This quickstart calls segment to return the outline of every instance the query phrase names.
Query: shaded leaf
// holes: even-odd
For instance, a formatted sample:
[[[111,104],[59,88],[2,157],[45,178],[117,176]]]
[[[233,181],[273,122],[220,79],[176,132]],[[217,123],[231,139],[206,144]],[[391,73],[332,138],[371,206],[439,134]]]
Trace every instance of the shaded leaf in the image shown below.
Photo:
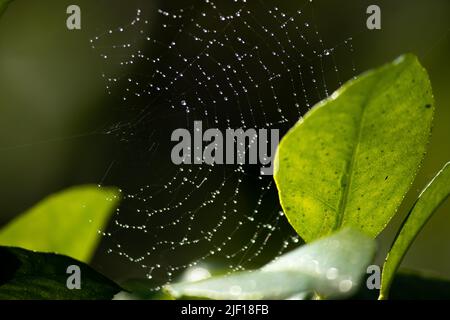
[[[405,55],[391,63],[364,74],[346,84],[331,96],[314,107],[282,139],[277,152],[274,177],[279,191],[280,202],[289,221],[301,237],[308,242],[330,233],[344,226],[352,227],[374,238],[381,232],[395,213],[403,198],[410,187],[426,150],[433,116],[433,99],[428,75],[415,56]]]
[[[437,209],[450,195],[450,161],[444,167],[433,179],[422,192],[406,218],[404,223],[396,237],[384,264],[382,275],[382,283],[380,295],[380,299],[385,299],[388,295],[390,285],[399,266],[407,251],[420,231],[432,215]]]
[[[397,275],[393,281],[389,298],[393,300],[435,300],[450,299],[450,282],[449,280],[421,273],[413,272],[407,272],[403,271]]]
[[[400,270],[397,273],[390,287],[389,300],[407,300],[450,299],[450,280],[434,275],[427,273],[408,270]],[[359,291],[353,296],[351,298],[355,300],[377,300],[379,297],[379,290],[374,289],[372,290],[368,289],[367,286],[361,286]]]
[[[52,195],[45,199],[29,210],[15,219],[0,231],[0,245],[20,247],[41,252],[53,252],[67,255],[79,260],[87,262],[93,254],[100,239],[99,230],[103,230],[106,225],[120,198],[119,193],[115,188],[100,188],[96,186],[80,186]]]
[[[184,282],[167,286],[166,290],[177,299],[184,296],[216,299],[284,299],[304,293],[314,291],[325,297],[335,298],[349,295],[358,287],[360,280],[372,258],[375,251],[375,241],[354,230],[346,229],[331,236],[301,247],[276,259],[258,270],[241,272],[225,276],[215,277],[195,282]]]
[[[50,299],[54,300],[65,299],[110,299],[122,289],[113,282],[97,272],[87,265],[74,259],[65,256],[48,253],[42,253],[34,252],[19,248],[7,247],[0,247],[0,299],[19,299],[23,300],[38,299]],[[65,272],[70,265],[75,265],[79,267],[81,271],[81,289],[68,289],[66,283],[67,279],[70,275]]]

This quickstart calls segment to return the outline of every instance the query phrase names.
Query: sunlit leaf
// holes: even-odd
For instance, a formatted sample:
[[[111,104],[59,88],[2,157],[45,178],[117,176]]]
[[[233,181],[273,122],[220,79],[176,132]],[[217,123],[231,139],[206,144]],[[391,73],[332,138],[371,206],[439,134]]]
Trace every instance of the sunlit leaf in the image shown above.
[[[120,198],[119,193],[115,188],[102,188],[95,186],[80,186],[50,196],[6,225],[0,232],[0,245],[19,247],[42,252],[52,252],[66,255],[85,262],[91,258],[97,246],[100,239],[99,231],[104,229]]]
[[[406,218],[402,227],[396,237],[387,257],[383,268],[382,277],[382,284],[380,294],[380,299],[387,298],[390,286],[396,272],[404,256],[418,234],[428,220],[437,209],[450,195],[450,161],[444,167],[433,179],[423,191]]]
[[[374,238],[382,231],[394,214],[411,185],[426,150],[433,116],[433,98],[427,73],[414,56],[406,55],[380,68],[362,75],[346,84],[329,98],[312,108],[281,141],[275,163],[275,178],[279,192],[280,201],[288,220],[302,238],[308,242],[330,233],[344,226],[352,227]]]
[[[285,299],[305,293],[314,291],[323,297],[335,298],[349,295],[357,288],[363,275],[375,252],[375,241],[357,231],[346,229],[329,237],[321,239],[284,255],[257,270],[236,273],[231,275],[215,277],[200,281],[172,284],[166,287],[167,291],[176,298],[185,296],[215,299]]]
[[[22,300],[37,299],[49,299],[53,300],[66,299],[112,299],[115,294],[122,290],[119,286],[94,270],[87,265],[81,262],[66,256],[47,253],[34,252],[19,248],[5,247],[0,247],[0,300],[7,299],[18,299]],[[74,265],[80,267],[80,289],[69,289],[67,285],[67,280],[70,274],[66,273],[69,266]]]

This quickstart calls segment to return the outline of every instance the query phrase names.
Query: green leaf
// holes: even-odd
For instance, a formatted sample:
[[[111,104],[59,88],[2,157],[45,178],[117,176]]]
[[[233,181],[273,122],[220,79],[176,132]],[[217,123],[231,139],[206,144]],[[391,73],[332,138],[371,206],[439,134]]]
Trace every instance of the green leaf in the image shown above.
[[[128,291],[121,292],[115,296],[115,300],[173,300],[173,298],[165,292],[161,290],[151,290],[148,288],[157,288],[160,284],[156,282],[149,279],[137,279],[130,279],[120,282],[121,287]]]
[[[407,251],[420,231],[432,215],[438,208],[450,195],[450,161],[444,167],[425,188],[422,192],[406,218],[402,227],[396,237],[384,264],[382,275],[382,281],[380,293],[380,299],[386,299],[388,294],[391,283],[398,268]]]
[[[12,1],[13,0],[0,0],[0,16],[1,16],[8,6]]]
[[[279,192],[280,201],[288,220],[302,238],[308,242],[328,234],[344,226],[352,227],[372,237],[378,235],[385,227],[394,214],[411,185],[425,152],[430,133],[434,109],[430,82],[424,69],[414,55],[405,55],[391,63],[362,75],[346,84],[331,96],[314,107],[288,132],[279,145],[275,161],[275,179]]]
[[[165,289],[177,299],[184,296],[216,299],[284,299],[307,292],[316,291],[320,296],[336,298],[349,295],[357,288],[367,266],[372,260],[375,250],[375,241],[356,231],[349,229],[345,229],[331,236],[301,247],[276,259],[258,270],[241,272],[225,276],[215,277],[196,282],[186,282],[168,285]]]
[[[119,193],[116,188],[102,188],[95,186],[83,186],[72,188],[48,197],[26,212],[15,219],[0,231],[0,245],[20,247],[41,252],[53,252],[70,256],[76,259],[86,262],[92,257],[100,239],[99,230],[103,230],[106,225],[120,198]]]
[[[19,248],[7,247],[0,247],[0,259],[1,263],[0,272],[0,300],[7,300],[18,299],[22,300],[39,299],[50,299],[54,300],[67,299],[110,299],[122,289],[112,281],[97,272],[87,265],[81,262],[65,256],[47,253],[42,253],[34,252]],[[67,289],[67,280],[70,275],[66,273],[67,268],[72,265],[77,265],[80,269],[81,289]]]

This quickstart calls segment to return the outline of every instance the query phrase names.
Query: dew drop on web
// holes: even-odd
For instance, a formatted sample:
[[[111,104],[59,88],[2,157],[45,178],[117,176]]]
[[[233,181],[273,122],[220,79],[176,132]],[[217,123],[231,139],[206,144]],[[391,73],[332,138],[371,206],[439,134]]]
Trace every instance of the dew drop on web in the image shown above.
[[[326,44],[319,30],[320,21],[310,19],[313,2],[306,0],[288,8],[267,6],[259,2],[242,1],[224,2],[205,0],[203,5],[180,8],[136,8],[135,14],[118,26],[105,26],[105,32],[93,37],[90,43],[93,51],[103,58],[104,68],[102,75],[108,93],[119,102],[124,117],[104,132],[128,147],[125,162],[115,162],[113,170],[126,170],[142,165],[141,176],[150,177],[141,184],[122,185],[122,203],[107,231],[103,233],[107,253],[114,256],[117,263],[137,276],[145,276],[155,282],[155,288],[187,272],[194,278],[207,276],[209,262],[218,261],[230,272],[259,266],[300,245],[300,240],[288,223],[278,203],[276,188],[271,176],[261,176],[255,166],[214,165],[176,166],[160,154],[166,151],[162,146],[170,143],[170,132],[175,128],[192,126],[194,120],[201,120],[206,128],[278,128],[283,134],[315,103],[328,96],[346,80],[344,74],[356,75],[353,59],[355,52],[351,36],[345,34],[339,42]],[[334,57],[337,52],[346,57],[350,65],[339,64]],[[339,283],[340,290],[351,290],[351,280]],[[331,279],[337,276],[337,270],[329,269],[326,275]],[[116,181],[106,179],[104,184],[116,184]]]

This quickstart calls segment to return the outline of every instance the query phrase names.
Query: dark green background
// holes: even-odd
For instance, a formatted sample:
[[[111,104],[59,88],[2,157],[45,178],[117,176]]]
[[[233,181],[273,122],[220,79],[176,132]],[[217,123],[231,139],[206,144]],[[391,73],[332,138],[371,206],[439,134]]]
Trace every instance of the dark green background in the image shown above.
[[[2,183],[0,187],[0,224],[4,223],[49,194],[73,185],[103,182],[104,175],[117,153],[117,138],[102,134],[105,127],[121,118],[120,102],[106,95],[105,85],[101,77],[101,72],[114,72],[115,65],[106,65],[90,47],[88,40],[113,26],[124,24],[135,15],[137,6],[149,14],[164,1],[86,0],[82,1],[42,0],[16,0],[0,20],[0,175]],[[446,0],[358,1],[313,0],[315,20],[324,39],[329,44],[338,43],[348,35],[353,35],[355,50],[354,59],[358,72],[380,65],[406,52],[415,53],[430,74],[436,100],[435,124],[429,150],[420,173],[405,202],[402,212],[412,204],[422,188],[450,158],[450,2]],[[432,219],[414,244],[404,262],[404,266],[430,270],[450,277],[450,203],[447,202]],[[118,178],[104,181],[109,183],[140,186],[143,168],[135,168],[131,165],[116,174]],[[69,4],[79,4],[82,9],[82,31],[68,31],[65,26],[66,9]],[[370,31],[365,28],[366,9],[369,4],[378,4],[382,11],[382,31]],[[117,265],[100,251],[94,264],[109,274],[127,273],[128,269]],[[396,217],[381,237],[383,251],[392,238],[401,218]],[[170,6],[186,5],[186,1],[171,1]],[[275,4],[287,1],[270,1]]]

